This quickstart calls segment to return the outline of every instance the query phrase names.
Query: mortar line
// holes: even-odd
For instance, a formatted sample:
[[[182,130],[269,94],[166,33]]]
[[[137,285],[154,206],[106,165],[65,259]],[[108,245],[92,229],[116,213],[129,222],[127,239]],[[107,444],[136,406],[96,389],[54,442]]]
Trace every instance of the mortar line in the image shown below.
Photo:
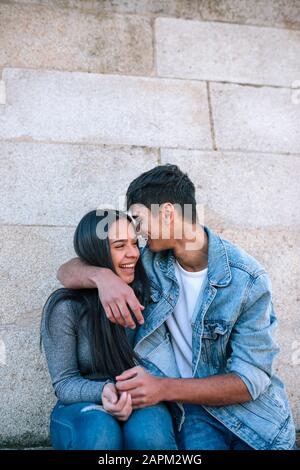
[[[227,85],[234,85],[247,87],[260,88],[268,88],[292,90],[296,90],[300,88],[300,87],[296,87],[283,85],[266,84],[258,83],[253,83],[234,81],[223,80],[219,80],[204,78],[181,77],[161,75],[158,74],[154,76],[152,75],[146,75],[130,73],[108,72],[110,73],[96,72],[85,70],[76,70],[62,69],[41,68],[17,66],[6,66],[2,67],[2,71],[11,69],[20,70],[37,71],[35,72],[46,73],[48,72],[53,73],[73,73],[82,74],[88,76],[94,75],[103,76],[109,76],[135,79],[136,78],[152,80],[169,80],[200,83],[206,84],[207,82],[212,83],[217,83]],[[296,77],[294,81],[298,80]]]
[[[13,144],[54,145],[80,146],[91,147],[97,147],[105,149],[112,149],[110,150],[121,148],[148,150],[153,150],[153,153],[161,152],[162,149],[186,151],[204,152],[235,153],[240,153],[252,155],[254,154],[291,156],[300,157],[300,152],[295,152],[267,150],[249,149],[243,148],[233,148],[220,147],[216,150],[211,147],[190,147],[165,145],[165,146],[160,145],[154,146],[141,145],[124,143],[125,144],[114,144],[86,142],[53,141],[41,140],[20,140],[19,138],[15,139],[0,139],[0,142],[4,143]]]
[[[207,93],[208,107],[209,115],[209,119],[211,134],[212,143],[214,151],[216,151],[218,150],[216,142],[216,137],[215,133],[214,122],[212,106],[210,90],[209,82],[206,82]]]

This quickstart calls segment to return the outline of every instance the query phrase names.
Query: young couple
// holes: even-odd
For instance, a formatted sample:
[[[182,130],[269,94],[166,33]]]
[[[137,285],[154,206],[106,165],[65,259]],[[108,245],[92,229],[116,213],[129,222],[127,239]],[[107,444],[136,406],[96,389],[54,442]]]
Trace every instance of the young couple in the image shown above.
[[[57,402],[51,414],[50,431],[53,448],[58,449],[87,449],[244,450],[295,449],[295,430],[284,385],[274,373],[272,365],[278,350],[273,338],[276,321],[272,300],[270,280],[265,270],[256,260],[234,244],[224,240],[197,220],[194,184],[176,165],[162,165],[145,172],[132,182],[127,191],[127,213],[111,210],[92,211],[83,217],[75,231],[74,248],[78,257],[62,265],[58,272],[58,278],[65,287],[54,292],[46,302],[42,316],[41,335]],[[146,247],[139,247],[139,236],[147,239]]]

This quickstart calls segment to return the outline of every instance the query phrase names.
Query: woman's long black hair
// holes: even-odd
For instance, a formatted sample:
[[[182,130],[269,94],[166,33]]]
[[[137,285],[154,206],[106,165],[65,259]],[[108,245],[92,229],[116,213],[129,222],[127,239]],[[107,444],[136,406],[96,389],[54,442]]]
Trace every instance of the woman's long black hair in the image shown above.
[[[61,288],[51,294],[44,305],[42,317],[45,321],[45,325],[51,337],[50,322],[51,313],[60,301],[70,301],[79,329],[81,320],[86,316],[88,328],[88,337],[91,353],[93,373],[99,374],[109,378],[120,374],[125,370],[138,364],[140,359],[131,346],[124,327],[113,323],[107,317],[99,298],[97,289],[73,289]],[[132,223],[132,219],[125,213],[115,210],[106,209],[100,211],[93,210],[84,216],[79,223],[74,234],[74,249],[79,258],[90,265],[108,268],[115,272],[111,257],[109,241],[107,234],[113,222],[121,218],[125,218]],[[141,304],[146,306],[149,300],[149,286],[146,274],[140,258],[139,257],[135,269],[135,276],[131,286]],[[106,236],[99,236],[99,226]]]

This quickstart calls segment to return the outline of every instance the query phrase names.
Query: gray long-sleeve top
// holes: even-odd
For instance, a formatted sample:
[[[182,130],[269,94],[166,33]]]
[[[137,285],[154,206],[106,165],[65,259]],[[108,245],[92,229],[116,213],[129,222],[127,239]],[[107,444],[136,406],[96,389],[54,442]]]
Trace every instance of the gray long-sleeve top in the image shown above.
[[[92,373],[92,366],[91,355],[87,333],[87,319],[85,316],[80,322],[80,329],[77,325],[75,315],[72,309],[70,300],[65,300],[58,303],[53,310],[49,318],[49,329],[47,329],[45,323],[48,312],[43,316],[41,324],[41,332],[44,350],[56,397],[63,403],[68,404],[79,402],[90,402],[101,404],[102,402],[101,396],[104,385],[110,380],[106,377],[100,377]]]

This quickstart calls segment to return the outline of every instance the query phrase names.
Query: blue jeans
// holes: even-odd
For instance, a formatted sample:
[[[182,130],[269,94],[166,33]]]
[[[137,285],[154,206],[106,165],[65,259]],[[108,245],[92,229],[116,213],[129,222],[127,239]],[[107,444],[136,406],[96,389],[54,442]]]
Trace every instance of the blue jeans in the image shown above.
[[[196,405],[184,404],[185,414],[185,420],[180,432],[176,431],[176,437],[179,449],[184,450],[254,450],[247,443],[243,441],[234,434],[221,423],[212,416],[200,405]]]
[[[59,400],[52,411],[50,421],[50,435],[53,448],[63,450],[141,450],[177,450],[172,418],[167,406],[163,403],[142,409],[134,410],[126,422],[120,422],[110,414],[103,411],[93,403],[87,402],[81,402],[64,406]]]

